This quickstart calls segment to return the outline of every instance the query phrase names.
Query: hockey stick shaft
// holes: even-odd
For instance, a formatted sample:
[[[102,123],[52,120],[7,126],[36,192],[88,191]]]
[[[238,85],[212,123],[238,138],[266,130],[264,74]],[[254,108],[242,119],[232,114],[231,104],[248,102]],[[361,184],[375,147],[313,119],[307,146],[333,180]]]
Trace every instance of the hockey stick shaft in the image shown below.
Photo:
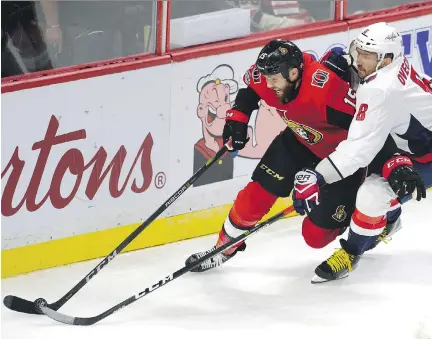
[[[62,297],[54,303],[48,305],[52,310],[57,310],[61,307],[72,297],[95,276],[128,245],[145,229],[184,193],[187,189],[191,187],[196,180],[200,177],[217,161],[231,148],[231,140],[229,140],[223,147],[196,172],[172,195],[146,220],[139,226],[125,239],[92,270],[68,292]],[[15,311],[26,313],[41,313],[40,306],[46,303],[44,299],[37,299],[34,303],[18,297],[12,296],[6,296],[4,300],[5,306]]]
[[[42,306],[41,309],[47,316],[59,322],[72,325],[91,325],[96,323],[145,296],[183,275],[199,265],[203,262],[230,248],[254,234],[258,232],[287,215],[294,211],[293,205],[291,205],[282,211],[250,229],[234,239],[202,257],[196,261],[190,264],[185,266],[171,274],[163,278],[154,284],[148,287],[144,290],[127,299],[95,317],[85,318],[74,317],[62,314],[53,310],[46,306]]]

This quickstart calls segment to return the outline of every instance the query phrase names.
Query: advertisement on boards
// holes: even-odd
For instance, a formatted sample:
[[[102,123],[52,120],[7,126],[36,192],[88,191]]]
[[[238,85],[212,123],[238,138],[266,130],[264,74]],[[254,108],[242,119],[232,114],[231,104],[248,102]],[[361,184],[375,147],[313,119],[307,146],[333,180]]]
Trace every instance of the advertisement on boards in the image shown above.
[[[160,100],[161,96],[170,97],[170,65],[111,75],[8,93],[2,95],[2,139],[8,142],[2,142],[2,250],[133,223],[147,218],[167,197],[166,184],[169,179],[169,147],[170,107],[169,100]]]

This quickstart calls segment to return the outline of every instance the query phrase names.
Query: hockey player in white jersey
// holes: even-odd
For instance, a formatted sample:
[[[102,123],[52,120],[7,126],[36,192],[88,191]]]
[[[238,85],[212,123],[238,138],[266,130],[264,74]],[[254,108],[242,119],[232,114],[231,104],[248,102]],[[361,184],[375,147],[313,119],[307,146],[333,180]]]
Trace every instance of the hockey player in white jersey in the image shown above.
[[[406,199],[416,190],[417,201],[426,197],[425,187],[432,187],[432,81],[425,76],[420,74],[412,67],[402,51],[402,38],[394,28],[382,22],[371,25],[363,30],[351,44],[349,54],[332,56],[328,60],[328,66],[339,73],[352,70],[351,62],[359,81],[354,87],[357,91],[356,114],[349,128],[348,138],[340,143],[334,152],[320,162],[314,170],[299,171],[295,181],[294,203],[299,212],[307,211],[315,205],[319,204],[319,186],[325,183],[334,183],[350,175],[362,167],[374,167],[371,163],[386,143],[395,148],[395,155],[390,159],[384,159],[382,169],[367,177],[357,193],[356,209],[352,217],[347,241],[341,240],[341,248],[316,268],[312,284],[346,277],[356,267],[363,253],[373,248],[381,241],[400,229],[400,201]]]

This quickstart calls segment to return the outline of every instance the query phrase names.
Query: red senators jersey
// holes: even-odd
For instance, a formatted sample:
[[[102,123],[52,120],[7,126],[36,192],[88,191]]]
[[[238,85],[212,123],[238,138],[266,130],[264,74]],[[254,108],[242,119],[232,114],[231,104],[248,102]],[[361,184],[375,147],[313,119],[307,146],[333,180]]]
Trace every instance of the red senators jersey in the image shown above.
[[[320,158],[324,158],[334,151],[338,144],[347,137],[349,127],[355,112],[355,91],[350,88],[349,84],[345,82],[320,63],[313,60],[309,54],[303,52],[304,66],[301,85],[296,98],[287,104],[282,104],[272,89],[268,88],[265,77],[261,75],[254,65],[244,75],[244,82],[262,99],[269,105],[275,107],[281,117],[296,136],[299,141],[306,146],[316,155]]]

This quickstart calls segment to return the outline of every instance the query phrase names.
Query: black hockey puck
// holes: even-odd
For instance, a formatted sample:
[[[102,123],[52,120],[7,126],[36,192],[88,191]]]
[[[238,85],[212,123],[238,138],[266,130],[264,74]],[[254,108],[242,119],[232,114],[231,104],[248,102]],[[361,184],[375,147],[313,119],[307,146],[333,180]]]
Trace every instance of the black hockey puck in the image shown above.
[[[43,314],[42,309],[41,311],[41,306],[47,306],[48,303],[47,302],[44,298],[39,298],[34,301],[34,303],[35,309],[38,313]]]

